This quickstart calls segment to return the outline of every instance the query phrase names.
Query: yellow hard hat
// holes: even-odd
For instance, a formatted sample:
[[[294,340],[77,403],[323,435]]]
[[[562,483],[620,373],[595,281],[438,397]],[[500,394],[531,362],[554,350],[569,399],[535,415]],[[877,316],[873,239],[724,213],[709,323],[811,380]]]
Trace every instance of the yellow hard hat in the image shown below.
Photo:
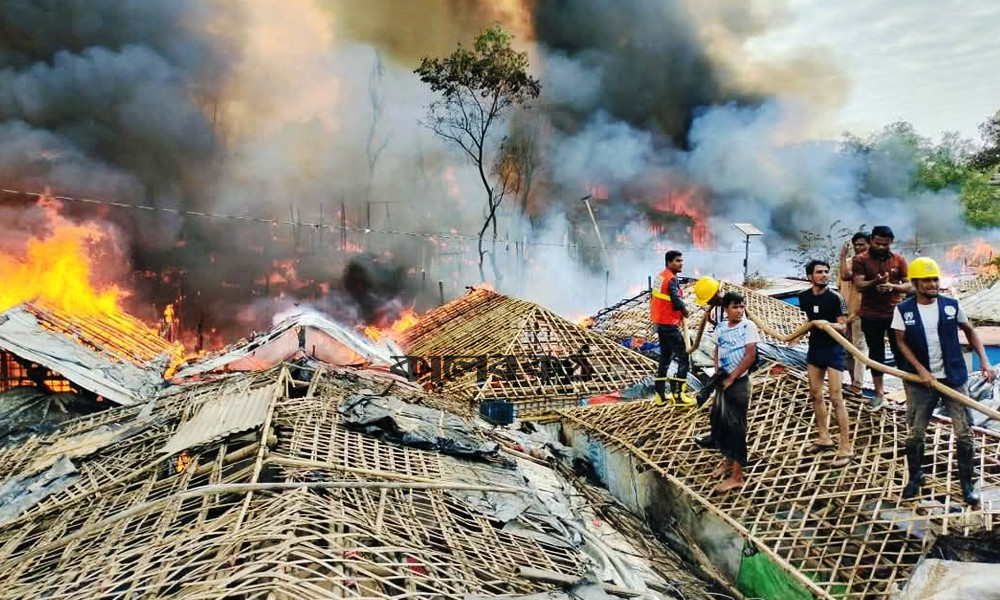
[[[940,277],[940,269],[936,261],[928,257],[920,257],[913,260],[908,267],[907,277],[910,279],[919,279]]]
[[[721,286],[720,282],[711,277],[706,276],[701,278],[694,284],[693,289],[695,296],[696,303],[704,307],[717,294]]]

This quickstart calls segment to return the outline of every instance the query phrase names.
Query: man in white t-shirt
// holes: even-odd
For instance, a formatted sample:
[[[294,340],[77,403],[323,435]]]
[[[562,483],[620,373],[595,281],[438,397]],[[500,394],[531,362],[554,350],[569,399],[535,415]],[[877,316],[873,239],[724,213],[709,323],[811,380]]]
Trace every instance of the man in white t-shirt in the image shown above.
[[[913,283],[916,295],[896,305],[891,325],[899,349],[905,360],[900,365],[903,369],[920,376],[921,384],[904,381],[907,403],[907,420],[908,434],[906,444],[909,478],[902,495],[905,500],[917,496],[923,482],[922,468],[926,430],[938,402],[943,402],[951,419],[955,438],[959,480],[965,503],[976,504],[980,501],[973,484],[973,468],[974,442],[970,428],[971,418],[967,407],[941,394],[935,387],[935,383],[947,386],[967,395],[968,373],[958,335],[959,328],[979,355],[983,377],[992,382],[994,374],[982,343],[957,300],[939,294],[940,271],[936,261],[922,256],[908,265],[908,277]]]

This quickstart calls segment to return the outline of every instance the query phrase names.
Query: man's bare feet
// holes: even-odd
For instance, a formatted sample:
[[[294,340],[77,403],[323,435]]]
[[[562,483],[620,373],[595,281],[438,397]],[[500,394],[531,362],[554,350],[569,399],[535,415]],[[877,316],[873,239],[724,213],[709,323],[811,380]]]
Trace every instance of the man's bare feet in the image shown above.
[[[719,484],[715,489],[715,493],[724,493],[743,486],[745,480],[741,477],[732,476]]]
[[[724,461],[717,466],[710,474],[710,478],[715,478],[722,477],[728,474],[730,469],[728,461]]]

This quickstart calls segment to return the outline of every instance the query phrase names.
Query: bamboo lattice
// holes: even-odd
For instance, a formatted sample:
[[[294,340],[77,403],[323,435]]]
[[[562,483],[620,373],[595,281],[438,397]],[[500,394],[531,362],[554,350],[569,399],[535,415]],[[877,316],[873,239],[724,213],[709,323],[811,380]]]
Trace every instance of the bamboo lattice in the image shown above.
[[[969,508],[961,502],[950,422],[937,418],[928,430],[925,492],[918,503],[899,501],[905,478],[905,414],[900,410],[864,411],[860,398],[847,396],[856,459],[843,469],[829,466],[833,453],[804,457],[800,451],[815,437],[814,416],[806,379],[798,373],[755,374],[748,420],[748,444],[750,459],[743,490],[719,497],[711,494],[718,481],[708,477],[722,456],[696,447],[691,438],[708,430],[708,412],[657,407],[650,401],[605,405],[559,411],[563,421],[581,428],[599,439],[628,451],[665,476],[677,478],[687,487],[692,499],[746,529],[751,543],[771,551],[833,598],[890,598],[903,585],[938,533],[967,535],[1000,525],[1000,502],[985,500],[981,508]],[[978,470],[984,487],[1000,487],[1000,434],[976,429]],[[839,435],[834,418],[830,433]]]
[[[491,369],[485,379],[480,380],[475,368],[469,368],[453,377],[444,376],[439,384],[434,383],[430,369],[421,374],[421,381],[436,390],[474,404],[484,400],[507,399],[515,403],[519,415],[528,415],[579,404],[579,400],[622,390],[656,371],[654,362],[600,335],[582,328],[536,304],[483,290],[474,291],[423,316],[417,327],[407,331],[404,345],[409,355],[424,357],[489,357],[489,365],[496,365],[506,356],[511,363],[502,366],[510,374],[502,377]],[[584,357],[591,370],[587,377],[573,371],[580,365],[570,357]],[[546,361],[549,356],[562,363],[554,366]]]
[[[654,325],[650,319],[650,305],[651,293],[647,290],[616,305],[602,311],[593,316],[592,330],[616,341],[620,341],[630,337],[653,341],[657,339]],[[727,282],[722,282],[722,292],[739,292],[745,299],[747,311],[761,319],[775,330],[786,335],[794,331],[805,319],[799,308],[783,301],[741,286]],[[686,303],[692,312],[686,320],[687,327],[692,330],[697,329],[705,310],[694,302],[693,284],[684,285]],[[762,338],[771,342],[776,341],[762,332]]]
[[[159,399],[150,417],[156,424],[123,444],[77,459],[81,479],[0,528],[0,598],[160,597],[165,598],[462,598],[466,594],[531,594],[552,588],[516,575],[517,566],[526,565],[572,577],[580,576],[587,562],[571,545],[505,533],[502,522],[476,512],[448,490],[455,476],[435,453],[392,445],[341,427],[336,409],[345,392],[380,388],[384,382],[315,371],[310,387],[317,394],[297,399],[286,397],[287,370],[281,386],[276,373],[231,376],[212,384],[195,386]],[[156,450],[206,402],[231,389],[250,385],[271,385],[275,391],[264,428],[186,451],[190,460],[178,473],[175,457],[162,457]],[[128,422],[140,415],[140,408],[131,407],[72,422],[67,431],[79,434]],[[9,461],[6,453],[0,462],[9,477],[26,458]],[[273,483],[295,484],[296,489],[265,489]],[[359,486],[313,489],[325,483]],[[270,452],[261,447],[261,440],[272,440]]]

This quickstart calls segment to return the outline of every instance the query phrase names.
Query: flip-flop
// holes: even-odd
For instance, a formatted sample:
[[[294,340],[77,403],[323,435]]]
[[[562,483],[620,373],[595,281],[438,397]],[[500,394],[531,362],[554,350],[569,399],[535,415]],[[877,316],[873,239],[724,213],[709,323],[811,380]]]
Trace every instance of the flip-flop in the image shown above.
[[[854,453],[842,456],[836,456],[830,464],[834,467],[842,467],[846,466],[851,463],[855,457]]]
[[[811,456],[822,453],[831,451],[837,447],[836,443],[825,444],[813,443],[803,449],[803,454],[807,456]]]

